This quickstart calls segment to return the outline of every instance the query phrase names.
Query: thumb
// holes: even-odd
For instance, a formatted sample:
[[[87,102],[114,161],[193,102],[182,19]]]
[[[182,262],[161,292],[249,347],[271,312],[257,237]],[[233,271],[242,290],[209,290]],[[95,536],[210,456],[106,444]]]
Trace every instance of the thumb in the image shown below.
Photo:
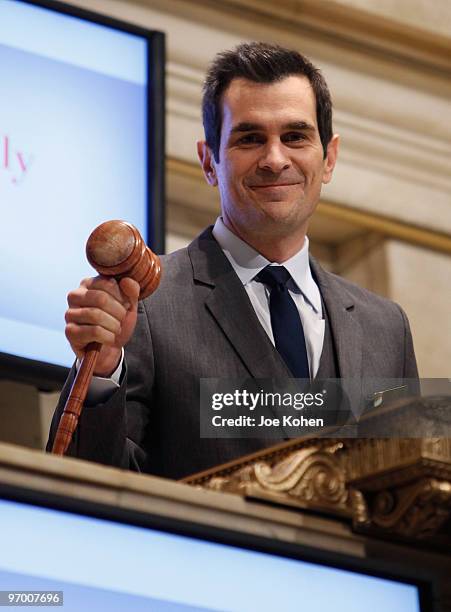
[[[139,283],[132,279],[127,277],[120,280],[119,282],[119,286],[122,292],[128,299],[132,308],[136,310],[137,303],[139,296],[140,291],[140,287]]]

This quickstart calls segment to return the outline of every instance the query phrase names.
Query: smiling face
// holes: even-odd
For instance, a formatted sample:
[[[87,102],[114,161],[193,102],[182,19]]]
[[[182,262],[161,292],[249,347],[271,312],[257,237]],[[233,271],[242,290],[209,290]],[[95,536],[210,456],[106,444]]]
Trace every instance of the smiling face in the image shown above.
[[[223,221],[232,231],[261,252],[260,243],[288,238],[299,250],[302,246],[309,219],[317,206],[322,184],[330,181],[335,163],[338,145],[338,135],[330,141],[325,160],[317,125],[315,96],[307,78],[302,76],[290,76],[274,83],[262,84],[240,78],[234,79],[223,95],[223,119],[218,163],[214,160],[208,146],[203,142],[198,144],[199,154],[208,183],[219,186]]]

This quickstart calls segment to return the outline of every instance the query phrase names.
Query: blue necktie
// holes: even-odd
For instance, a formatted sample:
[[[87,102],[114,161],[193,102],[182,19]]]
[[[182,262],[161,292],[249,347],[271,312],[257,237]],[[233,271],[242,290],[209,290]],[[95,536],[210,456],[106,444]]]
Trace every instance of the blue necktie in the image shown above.
[[[310,379],[309,368],[304,334],[301,320],[296,306],[286,286],[287,281],[292,277],[284,266],[266,266],[255,278],[270,288],[270,295],[269,299],[271,323],[276,348],[282,357],[295,378]]]

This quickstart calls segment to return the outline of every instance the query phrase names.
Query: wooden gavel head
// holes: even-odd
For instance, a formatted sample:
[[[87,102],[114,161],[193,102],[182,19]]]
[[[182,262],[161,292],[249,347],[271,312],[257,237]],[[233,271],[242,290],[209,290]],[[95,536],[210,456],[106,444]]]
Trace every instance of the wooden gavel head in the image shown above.
[[[140,292],[139,299],[143,299],[153,293],[158,286],[161,275],[161,267],[159,257],[147,247],[138,230],[131,224],[118,220],[112,220],[101,224],[89,236],[86,246],[86,255],[89,262],[99,274],[114,277],[118,280],[125,277],[129,277],[138,282],[140,286]]]

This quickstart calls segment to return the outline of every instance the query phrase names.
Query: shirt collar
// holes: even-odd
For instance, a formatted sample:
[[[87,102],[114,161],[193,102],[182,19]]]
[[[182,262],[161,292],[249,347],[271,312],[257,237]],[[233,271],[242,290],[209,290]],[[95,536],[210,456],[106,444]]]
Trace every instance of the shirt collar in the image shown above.
[[[231,264],[244,286],[252,281],[257,274],[271,262],[227,228],[224,224],[221,217],[218,217],[213,229],[213,235]],[[299,289],[317,313],[321,313],[321,300],[318,288],[312,276],[309,261],[309,242],[306,235],[303,247],[293,256],[283,264],[288,271]]]

